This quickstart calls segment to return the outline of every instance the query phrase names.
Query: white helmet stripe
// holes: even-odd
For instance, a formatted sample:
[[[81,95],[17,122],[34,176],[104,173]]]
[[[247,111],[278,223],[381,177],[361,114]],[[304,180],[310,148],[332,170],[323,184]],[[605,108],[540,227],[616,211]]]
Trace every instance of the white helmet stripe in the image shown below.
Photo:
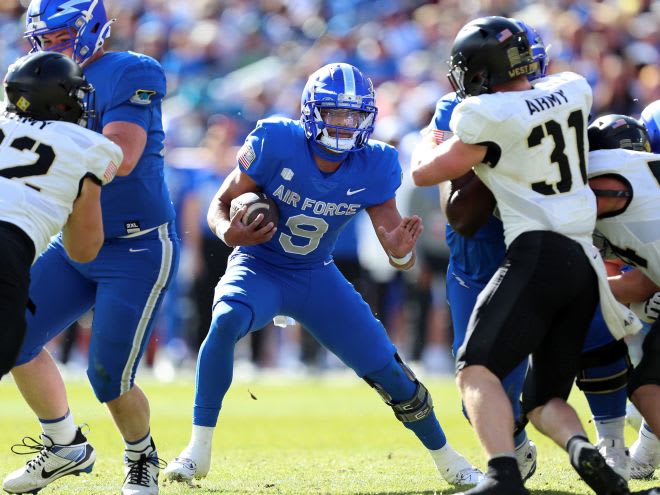
[[[356,84],[355,77],[352,66],[346,64],[342,64],[341,66],[344,83],[344,93],[352,96],[356,95]]]

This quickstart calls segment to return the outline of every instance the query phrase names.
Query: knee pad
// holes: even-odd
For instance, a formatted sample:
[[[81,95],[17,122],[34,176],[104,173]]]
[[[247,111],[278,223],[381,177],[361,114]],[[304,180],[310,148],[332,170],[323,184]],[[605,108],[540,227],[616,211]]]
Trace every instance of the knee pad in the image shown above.
[[[251,308],[241,302],[230,300],[219,300],[213,309],[211,326],[209,330],[209,337],[220,332],[233,336],[235,342],[237,341],[248,333],[253,319],[253,313]]]
[[[618,340],[585,353],[581,357],[581,368],[576,379],[576,386],[586,394],[606,394],[626,388],[632,367],[626,345],[623,340]]]
[[[391,362],[384,368],[376,372],[369,374],[363,378],[369,385],[377,391],[385,403],[391,407],[397,419],[404,423],[419,421],[431,415],[433,410],[433,405],[431,397],[425,386],[417,379],[412,371],[403,362],[397,353],[395,354]]]

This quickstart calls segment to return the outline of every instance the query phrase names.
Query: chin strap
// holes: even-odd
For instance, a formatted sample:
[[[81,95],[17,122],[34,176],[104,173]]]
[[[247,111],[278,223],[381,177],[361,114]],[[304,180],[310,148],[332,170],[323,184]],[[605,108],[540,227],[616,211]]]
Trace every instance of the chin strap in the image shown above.
[[[603,197],[618,198],[628,198],[632,197],[632,193],[627,190],[610,190],[596,189],[592,189],[593,193],[597,196]]]
[[[315,141],[309,140],[310,145],[313,153],[321,158],[335,163],[344,161],[347,157],[349,152],[348,151],[342,152],[332,152],[328,150],[324,147],[320,145]]]

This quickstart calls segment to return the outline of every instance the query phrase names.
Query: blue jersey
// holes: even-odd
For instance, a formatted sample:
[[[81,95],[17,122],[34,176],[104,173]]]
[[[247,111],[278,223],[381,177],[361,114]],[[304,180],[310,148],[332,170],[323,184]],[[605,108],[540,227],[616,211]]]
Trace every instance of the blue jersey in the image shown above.
[[[131,234],[169,222],[174,219],[174,211],[164,179],[163,154],[163,144],[164,136],[161,113],[161,103],[166,91],[165,75],[158,62],[148,56],[131,52],[109,52],[85,67],[84,74],[96,89],[96,122],[94,130],[100,133],[105,125],[118,121],[129,122],[140,126],[148,133],[144,151],[135,168],[128,176],[117,176],[113,182],[103,188],[101,198],[105,237],[112,238]]]
[[[392,199],[401,183],[401,170],[396,149],[384,143],[371,140],[363,149],[349,154],[335,173],[327,174],[319,170],[313,157],[312,150],[300,121],[275,117],[260,121],[247,138],[238,155],[239,169],[250,176],[264,192],[276,201],[280,214],[277,233],[270,241],[255,246],[239,247],[239,251],[250,254],[281,266],[307,266],[329,261],[337,238],[342,229],[359,211]]]
[[[446,230],[446,239],[450,252],[450,258],[453,270],[458,270],[463,275],[473,280],[486,283],[498,268],[505,255],[505,246],[502,221],[491,215],[487,223],[470,238],[465,238],[454,231],[448,223]],[[431,125],[437,130],[446,131],[450,130],[449,124],[453,110],[459,102],[455,93],[449,93],[441,98],[436,104],[436,108]]]

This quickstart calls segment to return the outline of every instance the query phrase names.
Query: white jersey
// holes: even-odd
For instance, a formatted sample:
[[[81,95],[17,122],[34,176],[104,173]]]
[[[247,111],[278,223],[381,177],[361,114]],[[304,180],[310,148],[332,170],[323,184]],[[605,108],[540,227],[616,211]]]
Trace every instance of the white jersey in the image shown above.
[[[610,290],[604,265],[598,251],[591,242],[596,220],[596,198],[587,183],[587,160],[588,154],[587,123],[592,101],[591,88],[583,77],[569,71],[536,80],[531,90],[493,93],[468,98],[455,107],[450,124],[451,129],[464,143],[489,145],[489,149],[484,162],[474,167],[476,173],[495,197],[504,227],[505,240],[507,247],[520,235],[529,231],[541,230],[557,232],[580,243],[597,275],[602,313],[611,333],[617,338],[638,332],[642,325],[629,309],[617,302]]]
[[[59,232],[67,221],[80,190],[83,178],[90,175],[102,184],[111,180],[123,158],[121,148],[100,134],[71,123],[55,121],[38,121],[7,114],[0,117],[0,220],[14,224],[23,230],[34,241],[36,256],[45,250],[51,237]]]
[[[597,228],[609,241],[614,252],[626,262],[637,267],[658,285],[660,285],[660,155],[620,149],[613,150],[598,150],[589,153],[588,177],[592,178],[605,175],[618,177],[630,186],[632,197],[626,207],[619,213],[597,220]]]
[[[465,99],[456,107],[449,125],[465,144],[489,144],[492,150],[486,158],[490,163],[479,164],[474,170],[495,196],[504,226],[507,247],[523,232],[538,230],[554,231],[572,238],[590,239],[595,224],[596,208],[595,198],[586,182],[586,158],[589,146],[586,137],[587,120],[592,102],[591,89],[584,78],[569,71],[537,80],[532,90],[489,94]]]

